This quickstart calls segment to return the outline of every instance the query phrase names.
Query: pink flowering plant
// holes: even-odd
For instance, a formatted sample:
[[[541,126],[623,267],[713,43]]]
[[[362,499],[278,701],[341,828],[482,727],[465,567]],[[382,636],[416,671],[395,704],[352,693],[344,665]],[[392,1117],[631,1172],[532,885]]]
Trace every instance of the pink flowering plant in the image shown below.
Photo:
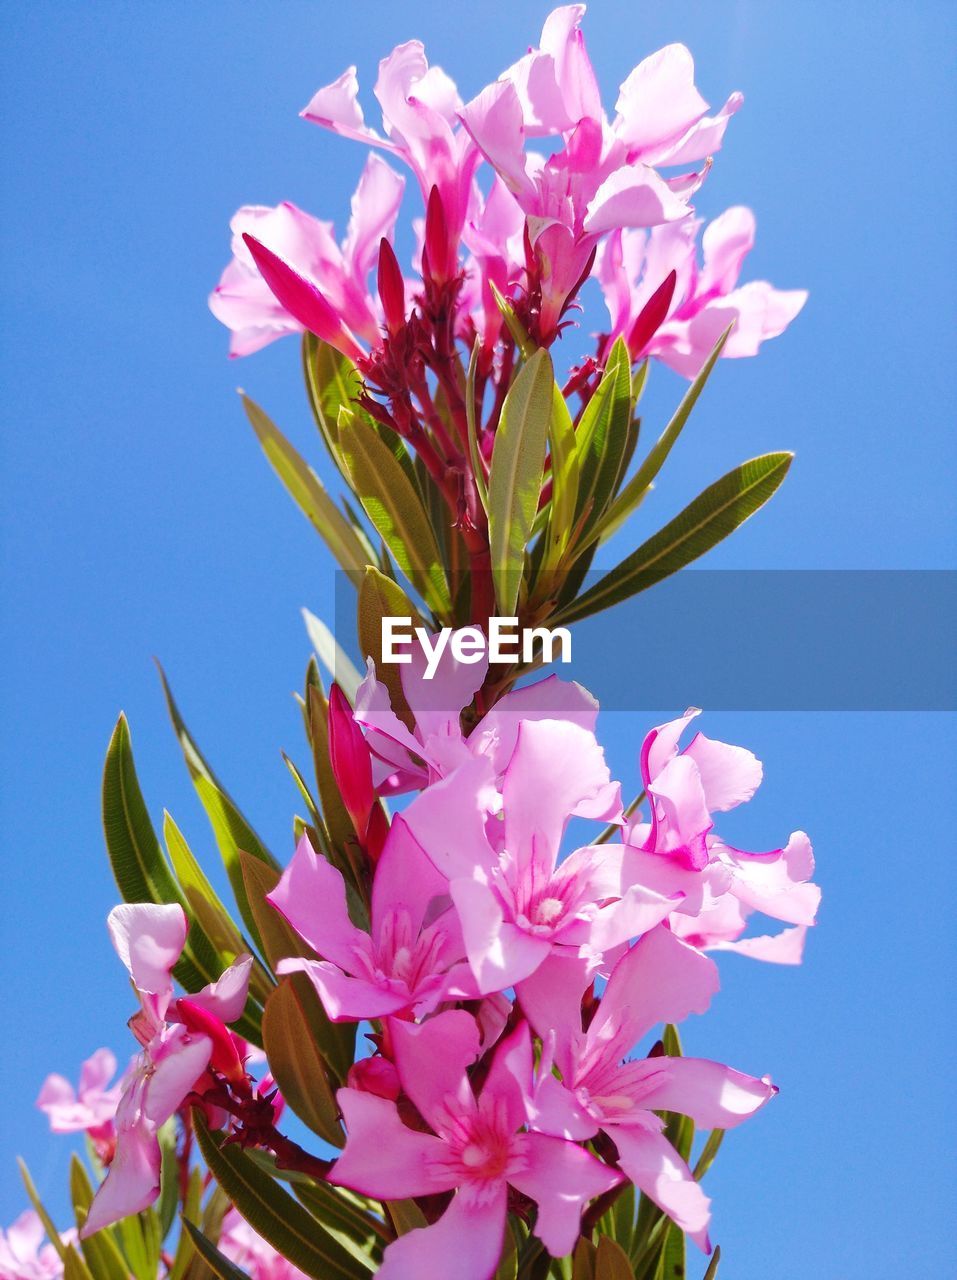
[[[740,850],[718,833],[726,812],[752,799],[763,773],[753,753],[697,732],[695,708],[635,739],[637,783],[613,777],[598,736],[598,703],[577,682],[540,672],[544,651],[502,665],[453,644],[398,665],[387,660],[383,623],[397,617],[465,641],[504,615],[526,628],[567,626],[627,599],[695,560],[759,509],[782,483],[792,455],[766,452],[732,469],[606,573],[588,573],[598,550],[646,500],[719,358],[751,356],[796,318],[806,294],[741,277],[756,233],[753,213],[737,206],[705,224],[692,206],[743,98],[736,91],[714,112],[697,91],[690,51],[672,44],[637,64],[606,111],[582,34],[583,5],[549,15],[538,43],[468,102],[414,40],[383,59],[374,88],[382,125],[367,123],[354,67],[314,94],[302,117],[368,149],[345,233],[293,204],[242,207],[231,221],[233,255],[209,301],[238,358],[297,334],[312,414],[344,490],[339,500],[261,408],[244,396],[244,408],[270,462],[357,591],[358,672],[318,619],[311,629],[332,684],[310,659],[301,704],[309,767],[287,760],[299,797],[290,856],[278,857],[261,841],[196,744],[163,677],[170,718],[236,901],[227,908],[169,813],[157,835],[138,784],[127,721],[121,716],[107,754],[102,797],[107,850],[123,902],[109,914],[109,936],[130,982],[132,1061],[122,1073],[106,1048],[83,1063],[78,1086],[51,1074],[36,1099],[56,1133],[86,1134],[89,1168],[75,1156],[70,1179],[77,1225],[59,1233],[24,1170],[32,1208],[0,1240],[0,1278],[289,1280],[293,1277],[422,1280],[453,1273],[464,1280],[651,1280],[688,1273],[687,1244],[717,1276],[710,1201],[702,1184],[725,1132],[754,1117],[778,1092],[769,1076],[682,1053],[678,1024],[707,1010],[720,987],[715,952],[733,951],[774,964],[798,964],[819,904],[810,841],[803,831],[762,852]],[[666,364],[690,384],[655,443],[641,447],[637,409],[652,360]],[[583,287],[594,277],[608,310],[589,352],[578,357]]]

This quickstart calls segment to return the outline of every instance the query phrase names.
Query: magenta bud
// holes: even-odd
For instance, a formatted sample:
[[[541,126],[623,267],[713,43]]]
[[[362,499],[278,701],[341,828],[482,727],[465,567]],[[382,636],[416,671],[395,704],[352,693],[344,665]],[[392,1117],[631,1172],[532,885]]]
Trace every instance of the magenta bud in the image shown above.
[[[448,241],[448,227],[443,203],[437,187],[433,186],[427,204],[424,243],[424,261],[427,261],[432,279],[437,283],[444,283],[452,273],[449,269],[450,247]]]
[[[405,286],[400,267],[392,246],[384,236],[380,242],[378,265],[378,291],[388,331],[393,335],[402,329],[405,323]]]
[[[364,353],[317,286],[298,273],[295,269],[251,235],[244,233],[243,238],[264,281],[283,308],[305,328],[353,359],[361,358]]]
[[[351,707],[338,685],[333,684],[330,691],[329,704],[328,731],[330,762],[343,801],[359,840],[364,844],[371,814],[377,799],[372,781],[371,755],[363,734],[353,715]]]
[[[666,318],[673,299],[677,280],[676,273],[673,269],[645,304],[635,321],[627,340],[628,349],[633,359],[638,359]]]

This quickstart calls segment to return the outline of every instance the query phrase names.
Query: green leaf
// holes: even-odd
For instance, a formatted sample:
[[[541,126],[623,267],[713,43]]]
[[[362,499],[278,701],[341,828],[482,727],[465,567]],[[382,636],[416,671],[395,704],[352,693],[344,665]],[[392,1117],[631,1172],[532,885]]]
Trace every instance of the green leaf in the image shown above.
[[[416,609],[400,586],[374,568],[368,567],[359,590],[357,606],[357,626],[360,649],[364,656],[373,660],[377,677],[388,689],[392,709],[411,731],[415,726],[414,717],[403,690],[399,666],[394,663],[384,663],[382,659],[383,619],[387,617],[408,617],[412,627],[421,626],[422,621]]]
[[[473,348],[466,377],[465,398],[469,449],[472,469],[479,498],[487,515],[489,510],[488,488],[485,473],[485,463],[481,453],[478,437],[478,407],[476,403],[476,377],[480,339],[477,338]]]
[[[309,738],[312,749],[318,789],[325,822],[334,856],[331,860],[338,869],[358,887],[360,864],[350,861],[347,852],[355,843],[354,828],[343,801],[332,769],[328,744],[328,702],[321,688],[311,685],[307,691],[307,717]]]
[[[519,319],[512,305],[501,293],[493,282],[489,280],[489,286],[495,302],[511,335],[523,358],[530,359],[535,352],[535,348],[526,330]]]
[[[718,1266],[720,1262],[721,1254],[720,1246],[715,1246],[714,1252],[710,1261],[703,1280],[717,1280],[718,1270]]]
[[[102,789],[102,817],[108,854],[116,883],[125,902],[137,903],[178,904],[188,911],[188,905],[169,869],[149,817],[136,774],[128,723],[121,713],[111,739],[105,762]],[[174,967],[174,975],[188,991],[195,991],[220,976],[215,951],[199,927],[190,929],[181,958]]]
[[[390,1238],[384,1223],[380,1220],[378,1204],[341,1187],[334,1187],[327,1183],[308,1179],[292,1183],[294,1193],[303,1205],[349,1250],[358,1249],[376,1263],[380,1262],[383,1246]]]
[[[260,940],[246,897],[238,855],[241,850],[278,870],[278,864],[224,788],[200,750],[182,718],[163,669],[158,668],[170,718],[194,786],[209,820],[242,919],[253,941],[259,946]]]
[[[314,1007],[318,1002],[310,984],[288,980],[306,975],[291,975],[272,991],[266,1002],[263,1018],[263,1040],[271,1072],[289,1106],[315,1133],[334,1146],[342,1148],[345,1140],[338,1117],[338,1109],[322,1051],[313,1029],[322,1022]]]
[[[633,1271],[627,1255],[615,1241],[606,1236],[601,1236],[598,1241],[595,1265],[595,1280],[633,1280]]]
[[[171,1118],[162,1125],[157,1134],[161,1153],[160,1196],[156,1206],[159,1219],[161,1238],[165,1240],[176,1218],[180,1193],[180,1170],[177,1152],[176,1125],[175,1118]]]
[[[222,1280],[249,1280],[248,1275],[228,1260],[194,1223],[183,1217],[182,1221],[183,1227],[188,1234],[196,1250],[208,1265],[212,1272]]]
[[[693,1175],[696,1181],[701,1181],[711,1167],[716,1157],[725,1135],[725,1130],[716,1129],[711,1131],[693,1169]]]
[[[655,1280],[686,1280],[686,1258],[685,1235],[675,1224],[671,1224],[667,1231],[655,1273]]]
[[[17,1162],[21,1177],[29,1199],[33,1208],[41,1222],[48,1238],[61,1260],[65,1259],[67,1247],[62,1242],[58,1231],[41,1201],[26,1164],[21,1157],[17,1157]]]
[[[68,1245],[65,1250],[63,1257],[64,1264],[63,1273],[63,1280],[92,1280],[91,1273],[84,1259],[76,1250],[74,1246]]]
[[[606,538],[614,532],[643,499],[660,470],[689,417],[731,332],[730,324],[718,340],[708,358],[689,388],[672,418],[634,476],[622,490],[607,514],[592,530],[592,537]]]
[[[402,1236],[413,1230],[423,1228],[428,1225],[426,1218],[413,1199],[388,1201],[384,1204],[398,1236]]]
[[[204,1171],[195,1165],[189,1172],[186,1192],[181,1216],[191,1220],[200,1218],[204,1175]],[[184,1280],[191,1263],[195,1258],[196,1251],[189,1234],[184,1231],[180,1233],[168,1280]]]
[[[136,1280],[155,1280],[159,1261],[161,1242],[159,1238],[158,1218],[150,1209],[121,1219],[116,1227],[126,1260]]]
[[[358,584],[367,562],[366,551],[350,523],[340,511],[317,475],[261,408],[244,394],[241,402],[267,457],[292,498],[320,535],[342,569]]]
[[[583,1237],[578,1238],[572,1257],[571,1280],[597,1280],[596,1266],[597,1256],[597,1250],[591,1242]]]
[[[674,519],[590,589],[549,621],[551,626],[572,622],[601,611],[646,589],[691,563],[731,533],[768,501],[784,479],[793,457],[790,453],[780,452],[760,456],[739,466],[706,489]]]
[[[357,688],[361,680],[361,676],[324,622],[308,610],[303,608],[302,613],[309,639],[318,657],[330,676],[340,686],[350,703],[354,703]]]
[[[220,1146],[215,1135],[211,1134],[198,1111],[194,1111],[194,1122],[201,1151],[211,1172],[233,1204],[254,1230],[295,1266],[316,1280],[360,1280],[373,1269],[371,1262],[366,1269],[323,1229],[320,1222],[273,1179],[259,1169],[237,1145]]]
[[[94,1280],[128,1280],[128,1270],[110,1228],[100,1230],[88,1238],[78,1241],[81,1251]],[[78,1156],[74,1153],[71,1158],[70,1169],[70,1193],[78,1230],[82,1230],[87,1218],[94,1194],[93,1188],[86,1170]]]
[[[557,383],[553,379],[552,386],[553,400],[548,432],[552,489],[547,530],[547,545],[544,562],[546,569],[557,565],[567,547],[574,524],[579,491],[580,478],[576,431],[566,401]]]
[[[351,361],[328,344],[308,333],[303,338],[302,351],[304,374],[309,402],[318,427],[333,460],[348,483],[349,474],[338,448],[338,416],[341,408],[354,406],[362,391],[362,380]]]
[[[339,442],[356,492],[368,516],[385,541],[399,567],[438,616],[445,617],[451,610],[451,599],[435,537],[419,492],[400,462],[372,426],[356,414],[343,410],[340,415]]]
[[[524,568],[524,560],[541,493],[548,434],[553,405],[553,373],[551,361],[546,350],[536,352],[520,371],[506,396],[494,442],[489,484],[489,513],[491,564],[497,602],[502,615],[514,617]]]
[[[628,441],[632,407],[632,392],[630,356],[623,341],[619,338],[612,348],[601,381],[582,414],[577,433],[581,467],[581,479],[575,516],[580,516],[590,502],[591,508],[586,520],[585,529],[593,528],[600,520],[620,478]]]

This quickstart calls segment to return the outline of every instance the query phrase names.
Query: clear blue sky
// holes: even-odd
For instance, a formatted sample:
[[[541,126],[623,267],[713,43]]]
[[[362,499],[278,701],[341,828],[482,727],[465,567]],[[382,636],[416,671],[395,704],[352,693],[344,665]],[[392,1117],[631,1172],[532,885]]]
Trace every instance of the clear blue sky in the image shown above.
[[[377,58],[402,39],[420,35],[469,97],[536,38],[546,6],[538,3],[240,3],[33,3],[4,5],[4,234],[2,679],[4,1118],[0,1139],[0,1222],[9,1223],[23,1205],[12,1157],[24,1153],[51,1205],[63,1207],[68,1152],[31,1105],[48,1069],[75,1076],[80,1060],[101,1043],[127,1054],[129,995],[102,922],[115,896],[102,848],[97,804],[102,757],[118,710],[129,713],[143,783],[155,817],[168,805],[198,852],[214,851],[169,731],[150,657],[160,655],[196,736],[262,832],[285,854],[297,800],[278,750],[304,756],[294,700],[308,654],[298,608],[329,606],[330,560],[266,468],[232,391],[241,382],[322,466],[298,383],[296,344],[286,341],[240,365],[226,363],[226,334],[205,310],[205,295],[227,259],[227,220],[239,203],[290,199],[343,224],[362,151],[296,119],[311,93],[354,60],[369,91]],[[660,522],[730,465],[768,448],[795,447],[799,458],[778,500],[709,561],[711,567],[937,567],[954,565],[954,158],[953,11],[944,3],[737,0],[730,4],[596,0],[585,31],[608,98],[637,59],[672,39],[691,45],[704,94],[716,104],[734,87],[748,98],[697,204],[708,215],[740,201],[756,209],[760,237],[748,270],[812,294],[804,315],[756,361],[724,362],[646,515]],[[715,1011],[688,1031],[690,1048],[778,1078],[783,1091],[771,1109],[726,1144],[712,1182],[728,1280],[880,1280],[948,1273],[954,1250],[944,1224],[954,1189],[953,1028],[945,997],[954,972],[954,724],[942,715],[719,714],[705,727],[713,735],[747,743],[765,760],[767,785],[728,835],[760,847],[802,824],[814,835],[826,903],[803,969],[782,971],[729,957]],[[610,755],[619,771],[630,771],[646,721],[637,713],[607,718]],[[650,402],[660,418],[681,387],[662,370]]]

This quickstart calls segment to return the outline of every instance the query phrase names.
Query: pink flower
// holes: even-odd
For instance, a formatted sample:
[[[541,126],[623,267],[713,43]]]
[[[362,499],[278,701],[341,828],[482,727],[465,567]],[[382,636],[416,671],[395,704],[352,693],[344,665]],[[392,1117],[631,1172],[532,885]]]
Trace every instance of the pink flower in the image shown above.
[[[734,326],[721,354],[726,357],[754,356],[763,341],[780,335],[803,307],[808,295],[804,290],[779,291],[764,280],[737,286],[743,262],[754,243],[755,221],[751,210],[735,206],[708,224],[702,234],[703,266],[697,264],[696,241],[703,222],[692,218],[645,232],[638,230],[615,230],[602,247],[595,271],[604,293],[612,323],[609,341],[622,334],[627,340],[633,360],[651,354],[688,378],[695,377],[720,335],[734,321]],[[635,324],[644,306],[672,270],[676,275],[676,286],[667,317],[650,339],[635,332]]]
[[[590,268],[594,253],[604,233],[623,227],[647,227],[684,218],[689,212],[688,198],[700,183],[704,172],[664,179],[655,168],[702,160],[719,147],[727,121],[740,104],[741,95],[733,94],[717,117],[706,116],[707,105],[694,87],[694,67],[689,51],[679,44],[666,47],[637,66],[622,85],[616,119],[609,125],[579,27],[585,6],[574,5],[555,10],[546,20],[539,48],[530,52],[465,107],[461,116],[473,139],[526,213],[528,241],[533,261],[529,265],[529,290],[540,292],[537,338],[542,342],[554,335],[564,309]],[[564,149],[546,158],[525,151],[525,138],[559,135]]]
[[[533,972],[556,947],[571,952],[601,953],[649,930],[675,908],[682,890],[671,896],[624,879],[625,861],[603,845],[578,849],[559,864],[560,843],[571,816],[607,820],[620,813],[619,787],[611,782],[602,752],[591,732],[568,720],[522,720],[498,790],[495,767],[488,756],[478,754],[421,793],[402,815],[427,856],[449,882],[448,891],[459,915],[469,963],[481,993],[502,991]]]
[[[47,1076],[36,1102],[37,1107],[48,1116],[52,1133],[86,1132],[100,1150],[111,1153],[114,1134],[113,1120],[122,1091],[122,1083],[109,1084],[116,1072],[117,1065],[115,1055],[107,1048],[100,1048],[82,1064],[79,1083],[76,1089],[62,1076],[54,1073]]]
[[[433,1132],[429,1133],[407,1128],[394,1101],[346,1088],[337,1094],[348,1132],[347,1143],[328,1180],[384,1200],[456,1192],[437,1222],[404,1235],[386,1249],[379,1280],[414,1280],[447,1274],[451,1257],[460,1280],[490,1280],[498,1265],[506,1223],[508,1187],[513,1187],[538,1203],[535,1231],[553,1256],[569,1254],[578,1236],[581,1210],[589,1200],[616,1185],[622,1178],[573,1142],[539,1133],[525,1132],[527,1092],[532,1080],[532,1046],[525,1023],[497,1048],[480,1094],[474,1094],[465,1071],[479,1056],[479,1031],[473,1018],[465,1011],[447,1011],[420,1025],[390,1022],[395,1064],[405,1093]]]
[[[681,718],[650,731],[641,750],[641,774],[650,805],[650,823],[639,819],[630,827],[622,855],[628,876],[660,892],[684,893],[672,921],[676,931],[696,945],[732,950],[780,963],[798,963],[805,929],[814,924],[821,890],[809,881],[815,867],[811,844],[804,832],[794,832],[784,847],[761,853],[746,852],[729,845],[714,833],[712,813],[728,811],[751,798],[762,779],[762,766],[750,751],[698,735],[681,751],[677,745],[685,728],[699,712],[693,708]],[[749,916],[754,910],[795,927],[772,938],[739,939]]]
[[[336,320],[332,324],[338,346],[342,339],[340,332],[374,345],[380,338],[381,311],[370,293],[368,277],[376,263],[381,239],[392,236],[405,181],[376,156],[370,156],[352,199],[352,214],[342,246],[335,242],[332,224],[318,219],[287,202],[274,207],[243,206],[231,221],[233,257],[208,301],[215,316],[233,332],[229,354],[234,357],[251,354],[280,337],[313,327],[315,321],[281,289],[274,291],[257,262],[254,249],[262,245],[320,293]]]
[[[451,637],[430,680],[425,677],[426,660],[421,646],[413,645],[409,663],[399,666],[403,692],[416,722],[412,731],[393,713],[388,688],[377,679],[374,662],[367,662],[367,673],[356,694],[355,720],[365,727],[373,757],[373,774],[381,792],[399,792],[422,787],[476,756],[485,756],[491,761],[495,775],[501,775],[514,750],[520,722],[563,718],[593,732],[598,716],[598,703],[582,686],[553,676],[507,693],[466,735],[461,728],[461,716],[483,684],[489,666],[486,654],[474,663],[459,662],[454,658]]]
[[[387,151],[405,162],[416,175],[427,206],[436,190],[444,235],[439,239],[427,236],[428,272],[438,280],[450,280],[457,272],[457,250],[468,211],[472,180],[479,156],[468,135],[458,125],[458,114],[462,105],[454,84],[439,67],[429,67],[421,42],[411,41],[398,46],[379,65],[379,74],[374,91],[381,108],[384,136],[366,125],[358,99],[358,84],[355,66],[348,68],[336,81],[318,91],[301,114],[306,119],[341,135]]]
[[[236,1209],[231,1207],[226,1212],[217,1246],[222,1254],[249,1276],[250,1280],[306,1280],[304,1274],[266,1242],[241,1216]]]
[[[293,859],[268,899],[322,958],[318,961],[295,958],[280,961],[279,972],[303,971],[311,978],[331,1021],[357,1021],[391,1014],[428,1012],[452,996],[476,997],[478,993],[464,959],[464,947],[455,911],[440,905],[447,894],[447,884],[418,847],[401,817],[394,818],[373,881],[370,932],[359,929],[349,918],[345,885],[341,874],[313,850],[306,835],[301,838]]]
[[[239,957],[218,980],[187,999],[173,1000],[172,970],[186,942],[187,920],[179,905],[125,904],[111,910],[108,923],[113,945],[129,973],[142,1005],[130,1026],[142,1046],[116,1110],[116,1151],[105,1179],[97,1191],[81,1234],[85,1237],[151,1204],[159,1193],[160,1151],[156,1131],[176,1112],[213,1062],[221,1071],[242,1070],[238,1052],[223,1024],[237,1020],[244,1010],[252,958]]]
[[[44,1230],[38,1215],[32,1209],[23,1212],[6,1231],[0,1231],[0,1280],[56,1280],[63,1274],[63,1263],[52,1243],[43,1244]],[[59,1237],[64,1244],[72,1243],[76,1238],[76,1231],[71,1229]]]
[[[534,1129],[578,1140],[589,1139],[601,1128],[615,1143],[623,1172],[706,1251],[710,1251],[707,1233],[710,1216],[709,1201],[682,1158],[663,1135],[663,1122],[654,1112],[666,1110],[689,1116],[704,1129],[735,1127],[763,1106],[777,1091],[768,1078],[756,1079],[710,1060],[661,1056],[625,1061],[634,1044],[660,1022],[679,1022],[691,1012],[704,1012],[718,984],[714,963],[676,938],[663,924],[647,934],[616,963],[587,1031],[582,1026],[581,997],[591,975],[583,961],[552,958],[518,988],[521,1006],[546,1047],[529,1116]],[[552,1072],[553,1063],[561,1073],[561,1083]]]

